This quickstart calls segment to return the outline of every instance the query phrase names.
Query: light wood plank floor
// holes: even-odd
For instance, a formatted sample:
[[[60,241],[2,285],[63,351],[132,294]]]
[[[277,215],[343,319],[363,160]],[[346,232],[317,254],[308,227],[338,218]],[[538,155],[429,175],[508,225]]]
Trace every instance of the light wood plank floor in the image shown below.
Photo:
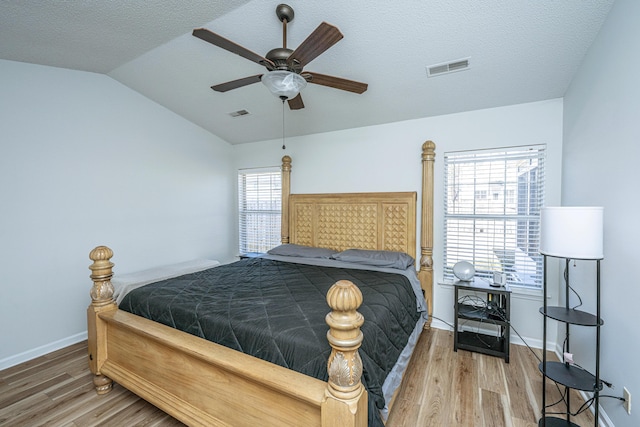
[[[535,350],[535,355],[527,347],[512,345],[510,349],[510,363],[505,363],[503,359],[462,350],[453,351],[453,332],[432,329],[423,333],[413,356],[388,420],[387,427],[413,426],[537,427],[541,411],[542,376],[538,368],[542,350]],[[577,417],[572,417],[572,421],[579,426],[594,426],[593,414],[588,410]],[[547,381],[547,404],[561,400],[561,394],[551,381]],[[571,395],[571,406],[574,411],[585,401],[574,391]],[[565,412],[565,405],[561,403],[548,410]],[[554,354],[548,353],[549,360],[558,360]]]
[[[451,332],[430,329],[422,334],[387,423],[387,427],[414,426],[437,426],[536,427],[541,405],[540,392],[542,385],[536,357],[525,347],[512,345],[509,365],[498,358],[463,351],[453,352],[453,337]],[[0,426],[182,426],[182,424],[118,385],[108,395],[98,396],[92,387],[92,377],[87,366],[86,341],[60,350],[0,372]],[[572,421],[581,426],[593,426],[593,415],[588,411]],[[549,385],[547,402],[558,400],[560,396],[554,386]],[[572,397],[572,407],[576,408],[583,402],[577,394]]]

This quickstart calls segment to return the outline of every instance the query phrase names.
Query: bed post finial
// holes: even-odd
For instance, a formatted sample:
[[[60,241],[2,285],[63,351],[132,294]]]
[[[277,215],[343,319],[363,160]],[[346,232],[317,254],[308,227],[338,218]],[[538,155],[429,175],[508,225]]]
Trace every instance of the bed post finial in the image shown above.
[[[326,322],[330,328],[327,334],[327,338],[332,348],[331,354],[328,360],[328,373],[329,377],[327,392],[328,401],[344,406],[348,420],[345,425],[358,425],[364,415],[366,424],[366,398],[362,399],[366,392],[361,382],[362,364],[358,351],[363,339],[363,335],[360,328],[364,321],[363,317],[357,310],[363,302],[362,294],[358,287],[348,280],[340,280],[331,287],[327,294],[327,302],[332,310],[326,317]]]
[[[98,246],[91,251],[89,257],[93,262],[89,269],[93,272],[90,276],[93,282],[93,286],[90,292],[92,301],[87,310],[88,328],[88,347],[89,367],[94,376],[93,382],[98,394],[108,393],[112,388],[112,380],[101,374],[100,370],[106,358],[106,325],[99,315],[107,311],[116,310],[117,306],[113,298],[114,288],[110,281],[113,275],[113,264],[110,260],[114,252],[106,246]]]
[[[433,303],[433,214],[434,192],[433,184],[434,174],[435,150],[435,142],[428,140],[422,144],[422,205],[421,240],[421,253],[419,273],[419,278],[424,291],[427,304],[428,315],[432,315]]]
[[[89,257],[94,263],[88,268],[93,272],[90,276],[94,283],[90,293],[92,300],[92,305],[99,306],[105,305],[113,301],[114,288],[110,281],[113,275],[112,269],[114,265],[110,260],[113,255],[113,251],[109,248],[105,246],[98,246],[91,251]]]
[[[282,194],[281,201],[282,205],[281,218],[281,243],[285,244],[289,243],[289,206],[290,184],[291,162],[291,156],[285,155],[282,159],[282,178],[281,182],[282,186]]]

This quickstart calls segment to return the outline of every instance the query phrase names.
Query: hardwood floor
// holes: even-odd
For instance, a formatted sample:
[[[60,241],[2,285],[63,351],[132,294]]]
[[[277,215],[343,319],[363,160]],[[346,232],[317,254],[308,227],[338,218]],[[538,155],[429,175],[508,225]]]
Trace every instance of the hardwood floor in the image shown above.
[[[498,358],[460,350],[453,353],[453,337],[451,332],[436,329],[423,332],[387,423],[387,427],[414,426],[437,426],[536,427],[541,405],[540,392],[542,385],[536,357],[525,347],[512,345],[509,365]],[[116,384],[112,392],[102,396],[96,394],[92,385],[92,377],[87,366],[86,341],[60,350],[0,372],[0,426],[180,426],[184,425]],[[588,411],[572,419],[579,426],[593,426],[593,415]],[[559,400],[561,395],[549,381],[547,402]],[[572,397],[572,405],[575,409],[584,401],[575,393]]]
[[[538,369],[539,360],[542,356],[542,350],[536,350],[536,356],[525,346],[511,345],[510,363],[505,363],[503,359],[461,350],[453,352],[453,332],[430,330],[423,333],[413,356],[388,420],[386,427],[415,426],[536,427],[541,413],[542,377]],[[593,414],[587,410],[577,417],[572,417],[572,421],[579,426],[594,426]],[[547,403],[558,402],[562,396],[552,382],[547,381]],[[574,411],[585,401],[574,391],[571,396],[572,407]],[[553,411],[564,411],[566,407],[562,404],[552,407]],[[554,354],[548,353],[549,360],[557,360]]]

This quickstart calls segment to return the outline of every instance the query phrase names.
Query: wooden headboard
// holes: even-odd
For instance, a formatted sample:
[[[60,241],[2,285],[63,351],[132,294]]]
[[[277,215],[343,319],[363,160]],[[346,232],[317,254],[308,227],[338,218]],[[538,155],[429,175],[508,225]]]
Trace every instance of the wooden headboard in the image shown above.
[[[290,243],[334,249],[340,251],[352,248],[397,251],[406,252],[415,258],[416,248],[416,202],[417,196],[415,192],[403,193],[354,193],[332,194],[295,194],[290,196],[289,205]]]
[[[311,194],[290,194],[291,157],[285,155],[282,160],[282,211],[281,242],[328,248],[340,251],[351,248],[398,251],[405,252],[417,259],[416,255],[416,241],[417,237],[416,216],[417,193],[412,192]],[[433,276],[432,267],[433,241],[433,165],[435,158],[435,143],[428,141],[422,145],[422,217],[420,223],[420,244],[421,248],[418,273],[429,309],[432,314]]]

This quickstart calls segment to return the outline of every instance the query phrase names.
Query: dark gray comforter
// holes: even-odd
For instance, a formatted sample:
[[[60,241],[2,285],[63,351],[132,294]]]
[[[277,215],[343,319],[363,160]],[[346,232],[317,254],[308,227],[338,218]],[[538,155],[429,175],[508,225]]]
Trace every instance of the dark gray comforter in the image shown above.
[[[120,305],[121,309],[322,380],[327,381],[327,360],[331,350],[326,337],[328,327],[324,321],[329,309],[325,299],[327,291],[336,281],[346,279],[356,284],[362,292],[364,301],[359,311],[366,318],[363,327],[364,340],[360,352],[364,369],[362,381],[369,394],[369,426],[383,426],[377,410],[384,407],[382,384],[398,358],[421,315],[417,308],[416,295],[407,278],[400,274],[310,265],[259,258],[253,258],[144,286],[128,293]]]

